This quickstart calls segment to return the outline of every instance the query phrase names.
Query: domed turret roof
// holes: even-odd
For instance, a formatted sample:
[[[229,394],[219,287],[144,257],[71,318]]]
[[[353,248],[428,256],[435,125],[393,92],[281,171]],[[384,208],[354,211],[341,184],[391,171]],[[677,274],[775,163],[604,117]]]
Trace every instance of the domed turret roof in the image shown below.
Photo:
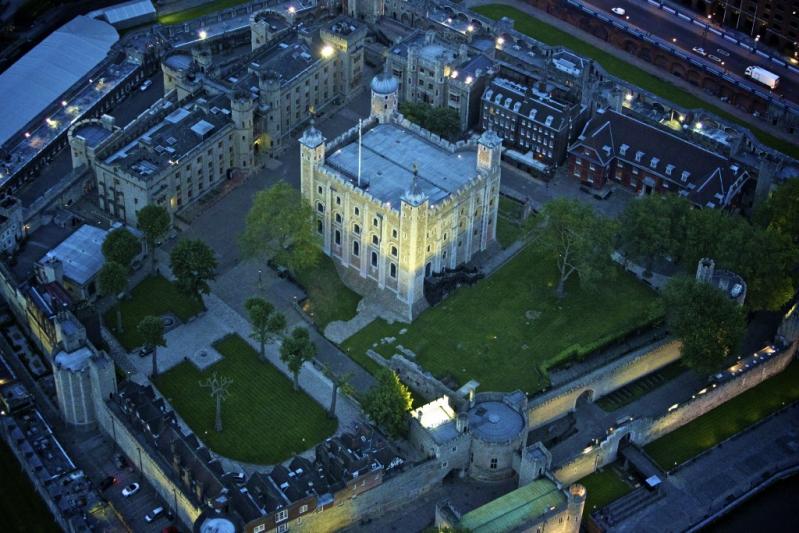
[[[399,83],[395,76],[389,73],[381,73],[374,77],[371,83],[371,90],[378,94],[387,95],[398,91]]]

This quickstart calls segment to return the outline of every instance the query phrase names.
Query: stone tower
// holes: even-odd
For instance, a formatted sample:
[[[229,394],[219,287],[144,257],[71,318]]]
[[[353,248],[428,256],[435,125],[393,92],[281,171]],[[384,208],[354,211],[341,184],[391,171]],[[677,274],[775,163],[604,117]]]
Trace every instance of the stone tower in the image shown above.
[[[389,122],[392,115],[397,111],[398,105],[398,97],[399,83],[397,79],[390,73],[387,70],[374,77],[371,83],[371,116],[376,117],[381,124]]]
[[[584,509],[587,492],[584,486],[577,484],[573,484],[568,488],[567,503],[567,511],[571,519],[567,522],[575,526],[574,532],[579,531],[579,527]]]
[[[308,202],[312,204],[313,194],[313,183],[315,178],[314,174],[317,168],[325,162],[325,139],[322,134],[315,126],[312,119],[310,126],[304,131],[303,136],[299,139],[300,145],[301,173],[301,196]]]
[[[486,192],[489,196],[484,203],[484,215],[482,219],[483,229],[488,229],[490,220],[490,231],[481,231],[481,238],[480,249],[484,249],[488,243],[496,238],[496,231],[498,211],[501,165],[502,139],[493,130],[487,130],[481,136],[478,142],[477,159],[477,171],[479,175],[488,181],[489,185]]]
[[[233,142],[234,152],[233,167],[250,170],[254,165],[253,145],[254,139],[254,114],[255,102],[252,96],[241,92],[234,94],[231,100],[231,117],[234,123]]]
[[[423,300],[424,294],[425,262],[425,247],[429,204],[428,198],[421,187],[416,166],[414,164],[413,171],[414,175],[409,189],[403,194],[400,211],[400,222],[403,233],[407,233],[408,243],[407,247],[408,253],[404,258],[400,258],[400,274],[399,285],[407,287],[407,319],[412,321],[414,304],[419,300]]]

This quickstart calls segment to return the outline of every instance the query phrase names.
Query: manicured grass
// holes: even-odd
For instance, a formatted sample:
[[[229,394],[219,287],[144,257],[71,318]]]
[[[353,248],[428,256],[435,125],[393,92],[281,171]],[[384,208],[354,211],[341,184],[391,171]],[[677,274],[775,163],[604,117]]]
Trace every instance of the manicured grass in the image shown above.
[[[180,292],[174,284],[161,276],[152,276],[147,278],[132,290],[129,298],[121,301],[123,333],[116,331],[116,307],[111,308],[104,316],[104,322],[114,334],[119,341],[128,351],[142,345],[143,341],[137,330],[138,323],[147,315],[159,316],[171,312],[184,322],[199,313],[202,309],[200,302]]]
[[[586,487],[587,491],[586,503],[584,509],[584,517],[589,515],[593,511],[601,508],[630,492],[633,488],[625,482],[619,475],[614,468],[609,465],[604,468],[589,475],[577,482]]]
[[[596,402],[602,409],[609,412],[614,411],[638,399],[642,396],[659,387],[683,373],[685,369],[679,362],[675,362],[652,373],[642,377],[623,387],[603,397]]]
[[[648,321],[652,312],[660,312],[655,293],[621,270],[592,292],[582,290],[576,277],[568,282],[566,298],[559,301],[554,293],[557,277],[555,264],[551,259],[542,257],[533,244],[526,248],[490,277],[470,287],[463,287],[436,307],[426,311],[411,324],[389,324],[379,319],[343,343],[344,349],[357,361],[362,361],[369,346],[386,358],[394,354],[398,343],[414,351],[420,364],[438,377],[450,376],[460,384],[472,378],[480,381],[482,390],[511,391],[517,389],[534,393],[547,384],[546,369],[556,362],[586,351],[608,338],[633,329]],[[396,337],[393,343],[381,343],[385,337]],[[407,327],[405,335],[398,333]]]
[[[322,330],[328,323],[338,320],[349,320],[355,316],[360,296],[345,285],[338,276],[332,260],[327,255],[321,255],[317,265],[310,269],[296,273],[295,277],[301,286],[303,286],[308,296],[303,305],[304,310]]]
[[[560,30],[509,6],[492,4],[472,8],[476,12],[496,20],[506,16],[515,20],[515,29],[549,45],[562,45],[582,56],[594,59],[609,73],[686,108],[704,108],[731,122],[737,123],[749,129],[761,142],[795,158],[799,157],[799,147],[756,128],[752,123],[738,118],[698,98],[692,94],[656,77],[633,65],[591,45],[572,34]]]
[[[52,515],[36,491],[13,453],[4,441],[0,439],[0,502],[0,530],[9,532],[16,531],[34,531],[44,533],[55,533],[60,531]]]
[[[178,24],[204,16],[218,11],[245,3],[248,0],[215,0],[193,8],[169,14],[159,16],[157,20],[159,24],[165,25]]]
[[[736,397],[678,429],[649,444],[645,448],[646,452],[664,469],[672,468],[675,464],[680,464],[750,426],[790,402],[799,400],[799,363],[794,362],[783,372]]]
[[[294,391],[291,381],[271,364],[261,360],[259,354],[242,337],[232,334],[214,343],[214,348],[225,357],[202,373],[191,363],[185,362],[156,378],[156,385],[180,415],[209,448],[224,456],[249,463],[274,464],[285,460],[313,446],[333,433],[337,426],[336,421],[328,418],[324,409],[302,391]],[[207,388],[200,387],[199,382],[214,374],[233,379],[228,399],[222,405],[223,432],[218,433],[214,430],[215,406]]]
[[[522,233],[520,226],[523,208],[522,204],[514,200],[500,195],[499,206],[497,221],[496,238],[502,248],[506,248],[515,242],[521,237]]]

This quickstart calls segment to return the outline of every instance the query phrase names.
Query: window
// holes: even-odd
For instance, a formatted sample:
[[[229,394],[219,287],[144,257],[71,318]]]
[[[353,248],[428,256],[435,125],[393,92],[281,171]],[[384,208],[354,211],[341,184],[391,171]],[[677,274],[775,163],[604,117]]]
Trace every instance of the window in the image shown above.
[[[357,241],[353,241],[353,255],[358,256],[359,256],[359,242]]]
[[[320,202],[318,203],[317,204],[317,208],[318,212],[323,213],[324,211],[324,205]]]
[[[360,215],[360,211],[358,207],[354,207],[354,211],[353,209],[355,215],[358,216]]]
[[[397,269],[396,264],[392,263],[390,265],[390,275],[392,278],[396,278],[397,276]]]
[[[317,220],[317,229],[318,233],[322,234],[323,232],[323,224],[322,220]]]
[[[335,244],[340,245],[341,243],[341,234],[339,230],[337,229],[335,232],[334,236]]]
[[[396,239],[398,237],[398,233],[396,229],[393,229],[392,232],[392,237]]]
[[[299,512],[300,514],[304,513],[308,511],[308,505],[302,505],[300,508]]]
[[[283,510],[278,511],[275,518],[276,522],[280,522],[286,520],[288,517],[288,510],[285,509]]]
[[[266,525],[264,524],[260,524],[253,529],[253,533],[260,533],[266,530]]]
[[[376,217],[374,218],[373,219],[373,226],[377,227],[379,224],[378,218]]]
[[[378,245],[379,243],[379,239],[377,235],[373,235],[372,238],[372,244],[374,245]]]
[[[397,257],[398,253],[396,246],[391,246],[391,255],[395,257]]]
[[[289,526],[288,523],[283,523],[285,524],[279,524],[276,531],[278,532],[276,533],[285,533],[289,530]]]
[[[342,221],[342,219],[341,214],[337,213],[335,215],[335,222],[337,223],[341,223]]]
[[[341,205],[341,198],[340,196],[336,196],[336,203],[337,205]]]
[[[358,224],[354,224],[353,228],[353,232],[356,234],[360,234],[360,227]]]
[[[323,188],[321,185],[317,187],[317,190],[319,194],[322,194],[323,192]]]
[[[490,469],[495,470],[497,469],[497,465],[498,461],[497,458],[491,458],[490,463]]]
[[[371,255],[371,264],[373,267],[377,267],[378,261],[378,257],[376,252],[372,252]]]

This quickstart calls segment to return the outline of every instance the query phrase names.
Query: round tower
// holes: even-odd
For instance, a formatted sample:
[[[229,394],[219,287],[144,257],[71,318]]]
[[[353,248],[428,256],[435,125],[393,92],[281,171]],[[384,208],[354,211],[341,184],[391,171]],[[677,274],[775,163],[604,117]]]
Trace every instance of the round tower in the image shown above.
[[[254,140],[254,114],[255,102],[252,96],[243,92],[238,92],[231,98],[231,118],[234,124],[235,132],[233,137],[234,155],[234,159],[233,166],[238,168],[249,169],[254,166],[253,144]]]
[[[576,524],[580,524],[581,521],[587,494],[587,490],[583,485],[575,483],[569,486],[567,496],[567,507],[569,515],[572,519],[568,523]]]
[[[384,72],[374,77],[371,83],[371,116],[376,117],[381,124],[388,122],[393,114],[397,111],[398,105],[398,98],[399,82],[390,72]]]

